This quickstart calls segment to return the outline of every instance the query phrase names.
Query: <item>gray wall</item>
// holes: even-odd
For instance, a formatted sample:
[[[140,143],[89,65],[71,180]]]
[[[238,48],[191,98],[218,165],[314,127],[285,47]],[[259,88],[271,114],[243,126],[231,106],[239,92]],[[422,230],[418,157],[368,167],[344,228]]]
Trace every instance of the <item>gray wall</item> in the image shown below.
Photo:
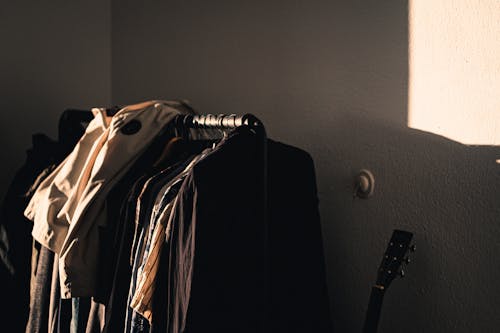
[[[57,125],[60,114],[68,107],[74,108],[106,105],[110,104],[111,86],[111,51],[110,47],[111,7],[110,1],[77,1],[3,1],[0,13],[0,120],[1,125],[0,138],[3,149],[2,173],[0,173],[0,198],[4,196],[7,187],[16,170],[25,162],[25,150],[31,147],[31,135],[37,132],[46,133],[53,138],[57,138]]]
[[[500,305],[500,269],[495,259],[500,250],[500,197],[500,165],[495,163],[500,154],[500,148],[465,146],[438,136],[407,128],[408,38],[407,1],[357,1],[160,1],[147,5],[130,1],[113,1],[112,52],[112,103],[127,103],[156,98],[188,98],[202,113],[254,113],[265,122],[270,137],[303,148],[312,154],[316,164],[333,320],[338,332],[360,332],[370,291],[381,256],[393,228],[403,228],[414,232],[418,249],[407,271],[407,279],[394,281],[386,297],[381,322],[380,332],[494,332],[500,323],[497,309]],[[371,200],[352,199],[353,177],[360,168],[372,169],[376,177],[376,192]]]

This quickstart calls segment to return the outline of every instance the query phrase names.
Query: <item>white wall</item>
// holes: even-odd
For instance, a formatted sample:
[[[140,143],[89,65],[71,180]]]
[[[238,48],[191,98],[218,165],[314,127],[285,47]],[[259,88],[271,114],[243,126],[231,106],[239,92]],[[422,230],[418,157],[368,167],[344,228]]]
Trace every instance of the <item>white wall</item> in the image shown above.
[[[0,175],[0,198],[4,196],[7,187],[16,170],[24,163],[26,150],[31,146],[31,135],[35,133],[44,133],[56,139],[59,116],[65,109],[109,104],[111,91],[111,66],[110,30],[111,22],[110,1],[22,1],[4,1],[0,10],[0,120],[2,127],[0,138],[3,149],[2,173]]]
[[[465,144],[499,145],[500,138],[500,0],[412,0],[410,4],[410,57],[409,126],[441,135]]]

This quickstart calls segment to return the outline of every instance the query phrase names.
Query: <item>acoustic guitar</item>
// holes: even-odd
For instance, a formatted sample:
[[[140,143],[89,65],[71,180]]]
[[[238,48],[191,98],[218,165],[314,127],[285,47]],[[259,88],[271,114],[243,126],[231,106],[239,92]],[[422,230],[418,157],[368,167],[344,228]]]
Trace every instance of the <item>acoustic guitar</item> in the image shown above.
[[[380,316],[383,299],[385,293],[392,282],[397,277],[404,277],[405,273],[402,266],[411,263],[407,252],[415,252],[415,246],[410,246],[410,244],[413,234],[409,232],[401,230],[394,230],[385,252],[378,270],[376,282],[372,289],[363,329],[363,333],[376,333]]]

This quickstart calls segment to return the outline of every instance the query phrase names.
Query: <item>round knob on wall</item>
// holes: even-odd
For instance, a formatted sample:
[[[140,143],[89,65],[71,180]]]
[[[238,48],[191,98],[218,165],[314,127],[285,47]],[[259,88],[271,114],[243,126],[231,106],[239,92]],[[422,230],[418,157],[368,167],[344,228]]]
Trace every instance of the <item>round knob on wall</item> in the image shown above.
[[[356,177],[355,184],[355,196],[365,199],[373,195],[374,187],[375,183],[375,179],[371,171],[365,169],[361,169],[358,173]]]

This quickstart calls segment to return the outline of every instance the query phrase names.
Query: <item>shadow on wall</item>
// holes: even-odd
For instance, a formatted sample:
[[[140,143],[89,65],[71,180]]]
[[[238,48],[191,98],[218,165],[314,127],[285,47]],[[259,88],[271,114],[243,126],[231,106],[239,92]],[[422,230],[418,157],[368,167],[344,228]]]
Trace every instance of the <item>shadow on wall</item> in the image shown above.
[[[500,226],[498,222],[500,215],[500,165],[494,161],[500,157],[500,147],[488,146],[466,146],[432,134],[403,127],[388,126],[383,122],[371,120],[367,117],[355,117],[350,113],[346,113],[334,122],[317,129],[313,142],[321,142],[324,133],[330,137],[329,158],[316,158],[323,225],[323,234],[327,256],[333,319],[340,332],[360,332],[371,285],[375,281],[376,272],[392,230],[398,228],[414,232],[417,251],[412,257],[412,262],[406,270],[407,279],[394,281],[385,299],[380,328],[381,332],[459,332],[494,331],[500,324],[496,309],[500,306],[498,281],[500,277],[500,270],[493,259],[500,250]],[[376,179],[375,195],[368,200],[352,199],[353,180],[357,171],[365,167],[373,171]],[[314,155],[322,154],[314,149]]]
[[[112,50],[112,104],[123,104],[154,98],[187,98],[202,113],[253,113],[264,121],[270,137],[305,149],[313,156],[316,166],[333,321],[337,332],[360,332],[376,270],[393,228],[401,228],[414,232],[418,249],[413,262],[407,270],[408,279],[394,282],[386,297],[380,327],[380,332],[493,332],[500,326],[500,318],[494,314],[500,306],[499,268],[494,259],[500,251],[500,225],[500,165],[494,162],[500,157],[500,147],[471,147],[407,127],[408,83],[408,1],[352,1],[300,0],[285,4],[277,1],[217,2],[197,1],[155,4],[146,6],[129,1],[113,1]],[[353,179],[360,168],[371,169],[377,178],[374,197],[368,200],[352,199]]]
[[[2,43],[2,51],[0,55],[0,121],[2,125],[0,133],[3,157],[0,176],[0,195],[2,199],[15,173],[23,164],[26,158],[26,150],[31,147],[31,136],[35,133],[44,133],[57,140],[57,129],[59,117],[66,108],[85,107],[110,104],[110,52],[109,29],[110,6],[108,1],[91,1],[79,3],[57,2],[28,2],[4,1],[0,15],[0,39]]]

